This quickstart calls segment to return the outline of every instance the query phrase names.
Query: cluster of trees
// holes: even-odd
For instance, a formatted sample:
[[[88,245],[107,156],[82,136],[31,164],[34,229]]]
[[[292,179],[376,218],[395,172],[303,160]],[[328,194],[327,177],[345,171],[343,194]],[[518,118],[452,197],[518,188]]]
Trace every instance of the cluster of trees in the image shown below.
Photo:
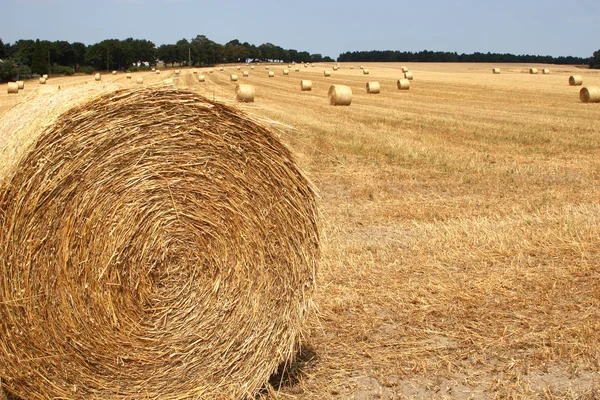
[[[593,67],[589,58],[574,57],[570,56],[564,57],[540,56],[532,55],[523,55],[488,53],[459,54],[455,52],[437,52],[425,50],[418,52],[405,52],[388,50],[386,51],[359,51],[342,53],[338,58],[338,62],[483,62],[506,63],[534,63],[567,64],[573,65],[582,64],[589,64]]]
[[[12,80],[20,76],[49,73],[72,74],[76,72],[91,73],[95,70],[123,70],[155,66],[158,60],[171,64],[177,63],[185,65],[213,65],[219,63],[244,62],[248,60],[291,62],[310,62],[333,61],[331,58],[292,49],[287,49],[268,43],[257,46],[235,39],[223,45],[215,42],[201,34],[190,40],[183,39],[174,44],[167,44],[157,47],[149,40],[129,38],[125,40],[110,39],[88,46],[80,42],[27,40],[19,40],[12,44],[4,44],[0,38],[0,77],[0,81]]]
[[[596,50],[598,51],[594,52],[590,60],[590,68],[600,69],[600,50]]]

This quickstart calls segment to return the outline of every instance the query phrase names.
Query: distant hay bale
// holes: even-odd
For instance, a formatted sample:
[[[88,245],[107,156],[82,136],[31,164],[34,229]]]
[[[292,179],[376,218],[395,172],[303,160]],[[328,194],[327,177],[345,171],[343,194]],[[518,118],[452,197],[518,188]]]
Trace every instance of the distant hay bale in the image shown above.
[[[336,106],[349,106],[352,101],[352,91],[350,87],[343,85],[333,85],[328,89],[329,104]]]
[[[335,71],[337,71],[339,68],[339,66],[334,66],[333,69]]]
[[[312,89],[312,81],[310,80],[301,80],[301,91],[311,91]]]
[[[401,69],[402,72],[404,73],[409,72],[409,70],[406,66],[402,66]]]
[[[117,73],[116,69],[115,71],[114,69],[112,72],[112,75],[116,75]]]
[[[580,75],[574,75],[569,77],[569,85],[572,86],[577,86],[582,85],[583,81],[582,76]]]
[[[327,70],[324,70],[324,76],[327,77],[331,76],[331,71]]]
[[[180,70],[175,70],[175,75],[179,75],[180,74]]]
[[[268,73],[268,77],[274,77],[275,75],[276,74],[272,71],[271,71],[269,72]]]
[[[348,68],[353,69],[354,69],[354,66],[351,66]]]
[[[585,103],[600,103],[600,87],[592,86],[588,87],[583,87],[580,91],[580,100]]]
[[[244,71],[243,73],[243,77],[249,77],[249,72],[248,71]]]
[[[126,76],[127,79],[131,79],[132,78],[132,74],[131,73],[127,73]]]
[[[530,68],[529,73],[532,74],[538,74],[538,72],[537,68]]]
[[[243,102],[254,102],[255,94],[255,90],[254,86],[247,84],[238,84],[240,85],[236,85],[235,91],[236,95],[236,101]]]
[[[202,74],[198,76],[198,81],[201,82],[205,82],[206,79],[204,75],[203,76]]]
[[[363,69],[363,73],[364,75],[368,75],[370,73],[369,69],[365,69],[367,68]]]
[[[139,84],[143,84],[144,81],[143,78],[137,78],[136,83]]]
[[[231,74],[230,76],[230,80],[233,81],[237,81],[238,79],[238,75],[236,74]]]
[[[96,73],[94,78],[96,82],[97,81],[101,81],[101,75],[100,73]]]
[[[42,84],[46,84],[46,78],[40,77],[39,79],[39,83]]]
[[[49,78],[48,74],[44,74],[41,76],[45,79],[48,79]]]
[[[269,70],[269,66],[265,66],[265,70]]]
[[[219,67],[219,71],[224,71],[224,68],[223,67]]]
[[[158,76],[161,72],[158,68],[155,72]]]
[[[254,66],[250,66],[250,69],[253,70],[254,70]]]
[[[153,73],[156,69],[155,67],[152,67],[152,68]]]
[[[20,80],[15,82],[17,83],[17,85],[19,90],[24,90],[24,81]]]
[[[407,79],[399,79],[397,82],[397,88],[400,90],[409,90],[410,88],[410,81]]]
[[[197,70],[193,70],[192,72],[193,74],[197,74],[198,71]]]
[[[212,68],[207,71],[210,73],[214,73],[214,71]]]
[[[237,65],[236,70],[241,70],[241,68],[242,67],[238,66]]]
[[[30,98],[2,115],[0,132],[11,132],[11,152],[0,150],[0,339],[0,375],[5,393],[24,399],[255,399],[280,365],[290,365],[312,317],[316,267],[319,251],[318,211],[314,191],[278,135],[234,107],[206,99],[194,91],[141,87],[91,96],[78,87]]]
[[[18,89],[18,84],[15,82],[8,82],[7,87],[7,93],[10,94],[18,94],[19,88]]]
[[[492,70],[493,74],[499,74],[501,73],[500,68],[493,68]]]
[[[404,74],[404,78],[409,80],[413,80],[413,73],[411,72],[405,72]]]
[[[295,72],[299,72],[300,70],[300,68],[299,67],[295,67]]]
[[[542,68],[542,73],[545,74],[550,74],[550,70],[545,68],[543,70]]]
[[[368,94],[379,94],[380,92],[380,86],[379,82],[375,81],[371,82],[368,82],[366,85],[366,90]]]

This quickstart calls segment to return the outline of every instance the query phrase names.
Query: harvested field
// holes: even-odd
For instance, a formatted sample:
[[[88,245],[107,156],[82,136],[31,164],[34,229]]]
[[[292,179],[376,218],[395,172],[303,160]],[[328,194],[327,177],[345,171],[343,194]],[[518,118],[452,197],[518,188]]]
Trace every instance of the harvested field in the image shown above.
[[[598,156],[600,152],[600,105],[580,102],[579,87],[568,86],[569,75],[582,75],[585,85],[600,86],[600,71],[557,65],[538,65],[553,72],[543,77],[529,74],[529,64],[363,64],[370,75],[345,63],[331,78],[322,76],[327,64],[315,64],[316,68],[301,68],[292,79],[269,79],[266,72],[252,76],[256,102],[235,105],[279,130],[283,142],[295,153],[298,164],[317,188],[324,227],[322,254],[314,300],[319,312],[311,318],[312,333],[304,339],[304,350],[290,372],[273,378],[264,396],[275,399],[592,399],[600,397],[600,220]],[[130,81],[123,74],[102,76],[102,82],[94,82],[93,76],[52,77],[46,85],[28,84],[19,96],[9,96],[4,85],[0,89],[0,115],[28,96],[39,96],[60,86],[107,84],[129,87],[141,76],[148,86],[173,77],[173,84],[225,102],[235,102],[235,85],[226,74],[207,74],[205,68],[197,69],[206,76],[206,83],[198,83],[190,69],[182,69],[178,78],[169,68],[158,75],[148,72],[133,73]],[[350,107],[329,107],[326,90],[335,84],[351,86],[354,96]],[[404,65],[418,77],[408,92],[395,89]],[[378,80],[382,91],[377,97],[365,93],[366,82]],[[298,79],[312,80],[312,91],[298,91]],[[285,66],[270,63],[270,70],[280,75]],[[491,68],[501,68],[501,75],[490,74]]]

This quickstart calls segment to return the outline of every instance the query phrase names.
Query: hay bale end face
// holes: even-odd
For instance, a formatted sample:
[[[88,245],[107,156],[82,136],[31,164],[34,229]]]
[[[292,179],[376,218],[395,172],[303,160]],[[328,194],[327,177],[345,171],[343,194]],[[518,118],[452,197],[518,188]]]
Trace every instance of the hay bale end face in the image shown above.
[[[397,82],[397,86],[398,90],[409,90],[410,88],[410,81],[407,79],[399,79]]]
[[[569,77],[569,85],[572,86],[577,86],[582,85],[583,81],[582,76],[580,75],[574,75]]]
[[[209,69],[208,72],[210,73],[214,73],[214,70],[213,69]]]
[[[219,67],[219,71],[224,71],[224,68],[223,67]]]
[[[198,71],[197,70],[193,70],[192,72],[193,74],[197,74]]]
[[[588,87],[583,87],[580,91],[580,100],[585,103],[600,103],[600,87],[592,86]]]
[[[242,67],[238,66],[237,65],[236,70],[241,70],[241,68]]]
[[[161,72],[161,71],[157,69],[155,72],[158,76]]]
[[[10,94],[18,94],[19,88],[18,89],[18,84],[15,82],[8,82],[7,87],[7,93]]]
[[[350,87],[343,85],[332,85],[328,91],[329,103],[330,105],[339,106],[349,106],[352,101],[352,91]]]
[[[236,101],[243,102],[254,102],[255,94],[255,90],[254,86],[246,84],[238,84],[235,89],[236,97]]]
[[[310,80],[301,80],[301,91],[311,91],[312,89],[312,81]]]
[[[254,70],[254,66],[250,66],[250,69],[253,70]]]
[[[3,121],[14,121],[29,138],[17,154],[0,153],[2,157],[15,157],[2,171],[0,182],[0,354],[0,374],[3,390],[22,399],[77,398],[81,399],[190,398],[221,399],[254,398],[280,364],[290,365],[312,310],[312,297],[319,246],[316,199],[310,185],[296,166],[291,153],[272,132],[235,108],[203,98],[197,92],[160,88],[137,88],[84,97],[79,87],[50,93],[41,100],[64,104],[65,113],[45,116],[43,127],[23,111],[33,109],[28,99],[3,115]]]
[[[379,82],[375,81],[371,82],[368,82],[366,85],[366,90],[368,94],[379,94],[380,92],[380,86]]]
[[[16,81],[17,85],[19,90],[24,90],[24,81],[18,80],[20,81]]]

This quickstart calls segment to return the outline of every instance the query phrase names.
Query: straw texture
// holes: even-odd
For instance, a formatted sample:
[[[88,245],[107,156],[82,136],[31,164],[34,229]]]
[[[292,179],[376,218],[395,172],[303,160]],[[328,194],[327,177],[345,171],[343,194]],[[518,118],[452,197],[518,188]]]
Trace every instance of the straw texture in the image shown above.
[[[339,106],[349,106],[352,101],[352,91],[350,87],[343,85],[332,85],[328,91],[329,103],[330,105]]]
[[[585,103],[600,103],[600,87],[592,86],[588,87],[585,87],[580,90],[580,100]]]
[[[193,92],[170,89],[145,88],[116,91],[77,104],[41,130],[39,119],[32,118],[26,126],[30,144],[19,153],[13,169],[3,170],[0,191],[0,375],[5,390],[24,399],[123,399],[252,398],[282,362],[289,362],[296,351],[310,308],[319,246],[315,199],[310,185],[297,168],[288,149],[270,131],[231,107],[209,101]],[[4,115],[1,123],[24,124],[19,107]],[[0,129],[2,134],[15,131],[5,124]]]

